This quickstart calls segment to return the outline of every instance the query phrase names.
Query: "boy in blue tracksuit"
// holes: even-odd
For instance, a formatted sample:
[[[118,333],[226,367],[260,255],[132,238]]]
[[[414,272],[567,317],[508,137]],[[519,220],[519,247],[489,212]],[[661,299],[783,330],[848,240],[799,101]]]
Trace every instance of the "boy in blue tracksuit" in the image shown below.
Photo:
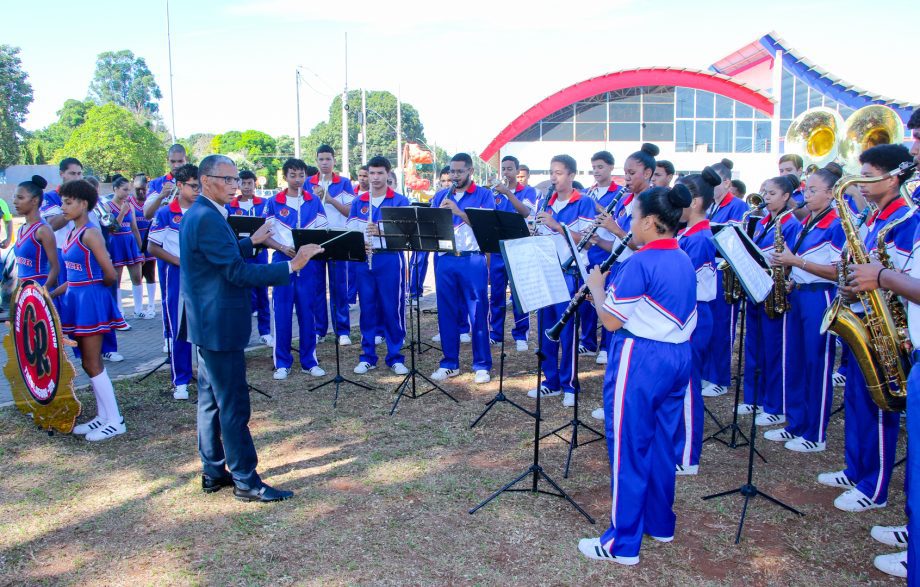
[[[256,175],[251,171],[245,170],[240,172],[240,195],[232,200],[226,207],[229,215],[237,216],[264,217],[266,201],[261,198],[255,196]],[[271,332],[271,311],[267,286],[252,288],[251,295],[252,309],[257,315],[257,326],[260,337],[260,341],[268,346],[273,346],[274,342]],[[264,264],[268,262],[268,249],[262,248],[254,257],[245,259],[247,263]]]
[[[456,248],[454,252],[439,253],[435,268],[439,331],[443,355],[440,366],[431,376],[433,380],[440,381],[459,375],[459,354],[461,327],[468,315],[472,320],[472,344],[474,379],[477,384],[489,383],[492,360],[488,330],[488,304],[487,283],[488,275],[484,255],[480,252],[465,212],[467,208],[495,209],[491,190],[476,186],[472,179],[472,159],[467,153],[457,153],[450,162],[450,179],[456,187],[439,191],[432,200],[432,207],[449,209],[452,213]]]
[[[291,351],[292,329],[292,312],[296,308],[300,336],[299,341],[299,357],[302,371],[316,377],[322,377],[326,372],[319,366],[315,355],[316,337],[314,322],[313,303],[316,296],[316,283],[321,264],[310,263],[301,270],[290,275],[290,285],[274,287],[272,298],[275,339],[274,353],[275,379],[280,380],[288,378],[293,362]],[[321,200],[302,189],[306,176],[306,165],[302,160],[291,158],[284,163],[282,170],[288,187],[267,202],[264,211],[265,218],[275,226],[275,236],[265,242],[271,247],[276,249],[272,256],[272,263],[286,262],[296,254],[291,229],[318,229],[327,227],[325,212]]]
[[[532,203],[536,196],[535,190],[517,183],[517,176],[519,169],[519,159],[509,155],[504,157],[501,162],[503,181],[494,187],[493,191],[496,210],[521,214],[526,217],[530,215]],[[493,344],[499,344],[504,336],[508,280],[508,276],[503,257],[500,253],[491,253],[489,263],[490,301],[490,316],[489,320],[490,340]],[[527,339],[529,327],[529,315],[513,307],[514,324],[511,329],[513,339],[516,341],[516,350],[520,352],[528,351]]]
[[[425,280],[428,270],[430,253],[426,252],[417,252],[413,251],[410,256],[409,263],[410,270],[409,285],[409,292],[410,298],[415,299],[420,298],[423,294]],[[449,188],[451,183],[449,166],[445,166],[440,170],[439,177],[439,189],[445,189]]]

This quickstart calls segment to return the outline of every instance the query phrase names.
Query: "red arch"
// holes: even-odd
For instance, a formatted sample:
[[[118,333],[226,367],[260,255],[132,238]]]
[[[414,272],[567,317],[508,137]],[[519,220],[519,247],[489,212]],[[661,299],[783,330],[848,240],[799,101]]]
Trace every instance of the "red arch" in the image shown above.
[[[489,161],[502,147],[536,122],[566,106],[605,92],[640,86],[681,86],[720,94],[750,106],[772,117],[775,105],[768,96],[750,87],[732,80],[724,75],[689,69],[655,68],[644,68],[614,72],[577,83],[549,96],[526,111],[507,126],[491,141],[481,154],[483,161]]]

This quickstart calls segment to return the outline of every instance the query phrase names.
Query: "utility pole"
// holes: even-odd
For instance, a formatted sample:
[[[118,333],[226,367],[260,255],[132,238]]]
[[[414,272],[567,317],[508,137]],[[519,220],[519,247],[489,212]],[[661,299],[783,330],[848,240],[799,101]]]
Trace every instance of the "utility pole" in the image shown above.
[[[173,71],[172,64],[171,41],[170,19],[169,8],[169,0],[166,0],[167,41],[168,49],[169,82],[170,92],[170,104],[171,126],[174,144],[177,140],[175,121],[174,95],[173,80]]]
[[[362,122],[362,164],[366,165],[368,160],[367,145],[367,121],[366,98],[366,90],[362,88],[361,92],[362,100],[362,114],[361,118]]]
[[[296,102],[296,125],[295,140],[294,144],[295,148],[295,158],[301,159],[301,135],[300,112],[300,67],[298,66],[295,70],[295,80]]]
[[[397,141],[397,166],[399,170],[397,174],[397,179],[400,193],[404,193],[404,167],[403,154],[402,131],[401,108],[401,90],[398,90],[397,99],[397,123],[396,127]]]
[[[342,98],[342,135],[341,172],[346,177],[350,177],[349,166],[349,153],[348,110],[348,54],[347,31],[345,34],[345,83]]]

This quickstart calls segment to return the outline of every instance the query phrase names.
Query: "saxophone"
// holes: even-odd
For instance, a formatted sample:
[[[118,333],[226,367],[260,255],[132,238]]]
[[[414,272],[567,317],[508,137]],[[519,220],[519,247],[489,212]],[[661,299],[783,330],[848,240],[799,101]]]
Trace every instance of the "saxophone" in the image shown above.
[[[822,334],[829,331],[839,336],[848,346],[865,379],[869,393],[877,405],[883,410],[896,411],[905,408],[907,389],[907,377],[910,366],[910,343],[905,329],[898,324],[898,310],[893,311],[887,295],[881,289],[856,294],[866,313],[861,316],[852,311],[839,295],[825,312],[820,330]],[[849,214],[842,214],[839,218],[846,237],[846,245],[838,270],[838,276],[845,276],[845,268],[848,263],[865,264],[872,261]],[[839,209],[845,209],[844,191],[852,184],[876,183],[911,171],[915,166],[911,163],[905,163],[891,172],[875,178],[852,177],[837,183],[833,195]],[[894,226],[887,230],[881,230],[878,251],[879,260],[888,268],[892,268],[883,239]]]
[[[784,268],[780,267],[773,267],[771,271],[774,283],[773,290],[764,302],[764,309],[768,317],[772,319],[780,318],[792,308],[786,292],[786,274]],[[794,210],[787,210],[777,216],[774,223],[774,251],[779,254],[785,250],[785,242],[782,232],[782,224],[786,216],[793,213]]]

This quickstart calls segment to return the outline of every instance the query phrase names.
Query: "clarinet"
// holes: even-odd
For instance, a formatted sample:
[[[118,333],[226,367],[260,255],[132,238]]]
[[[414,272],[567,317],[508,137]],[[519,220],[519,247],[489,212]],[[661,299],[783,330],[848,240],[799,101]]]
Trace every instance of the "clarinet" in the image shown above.
[[[533,225],[531,231],[531,236],[536,236],[539,227],[543,224],[538,222],[537,217],[541,212],[545,212],[550,198],[552,193],[552,183],[550,188],[543,198],[542,201],[538,200],[537,207],[534,214],[534,220]]]
[[[557,323],[550,328],[545,330],[545,334],[552,342],[558,342],[562,331],[566,325],[576,313],[578,308],[585,300],[590,292],[586,283],[576,293],[560,317]],[[616,262],[628,245],[632,238],[632,232],[628,232],[617,247],[599,267],[602,273],[608,271],[612,265]]]
[[[600,227],[600,226],[596,221],[591,228],[582,238],[579,242],[576,248],[576,254],[582,252],[589,243],[591,239]],[[611,214],[616,206],[627,190],[624,187],[611,201],[604,210],[604,214]],[[563,271],[568,271],[575,262],[575,257],[570,257],[563,265]]]

